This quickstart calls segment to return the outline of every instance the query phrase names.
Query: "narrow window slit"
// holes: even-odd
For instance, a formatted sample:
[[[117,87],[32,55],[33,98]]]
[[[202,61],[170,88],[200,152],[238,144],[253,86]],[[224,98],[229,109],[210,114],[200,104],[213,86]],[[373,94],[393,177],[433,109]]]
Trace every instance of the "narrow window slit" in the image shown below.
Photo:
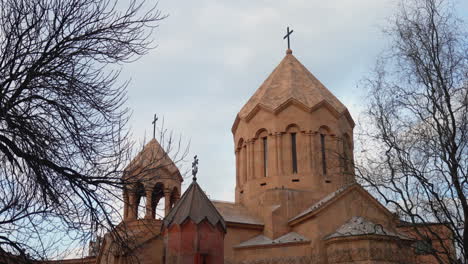
[[[297,157],[296,140],[296,133],[291,133],[291,143],[292,161],[292,167],[293,173],[297,173],[298,172],[297,167]]]
[[[263,173],[264,177],[266,177],[268,176],[268,172],[267,168],[268,164],[268,146],[267,137],[263,137],[265,138],[262,138],[263,142]]]
[[[327,173],[326,157],[325,146],[325,136],[324,134],[320,134],[321,145],[322,163],[322,169],[323,175],[326,175]]]

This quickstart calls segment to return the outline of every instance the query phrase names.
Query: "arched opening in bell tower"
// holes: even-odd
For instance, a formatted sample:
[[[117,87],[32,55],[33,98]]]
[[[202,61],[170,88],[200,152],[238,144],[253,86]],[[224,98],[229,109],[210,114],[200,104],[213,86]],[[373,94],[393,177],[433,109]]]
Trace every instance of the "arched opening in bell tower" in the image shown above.
[[[146,202],[145,189],[143,184],[139,182],[137,182],[134,187],[135,203],[134,207],[135,213],[137,219],[143,219],[145,216],[145,210]]]
[[[164,184],[162,183],[158,183],[153,187],[151,197],[152,195],[151,212],[151,217],[154,219],[158,218],[158,217],[162,219],[164,216]],[[163,206],[159,205],[163,203]]]

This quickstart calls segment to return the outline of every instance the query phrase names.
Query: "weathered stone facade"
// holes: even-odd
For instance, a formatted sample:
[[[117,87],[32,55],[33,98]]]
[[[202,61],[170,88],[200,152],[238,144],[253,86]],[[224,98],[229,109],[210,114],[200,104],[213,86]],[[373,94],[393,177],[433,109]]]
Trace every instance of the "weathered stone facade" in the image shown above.
[[[435,259],[427,255],[416,255],[413,247],[414,235],[407,227],[401,227],[398,219],[355,181],[353,165],[353,134],[354,122],[346,107],[292,55],[292,51],[288,50],[286,56],[237,115],[232,130],[235,145],[236,171],[235,202],[212,201],[214,205],[225,221],[226,229],[223,247],[225,263],[241,264],[312,263],[334,264],[343,263],[423,263],[435,263]],[[162,196],[166,199],[166,215],[179,198],[181,178],[176,166],[170,166],[161,173],[152,173],[151,166],[144,162],[149,153],[160,150],[158,142],[150,142],[140,157],[130,165],[129,175],[136,173],[143,176],[134,180],[124,194],[126,204],[121,232],[128,232],[134,239],[134,244],[129,251],[116,250],[110,234],[105,238],[96,260],[96,264],[117,264],[130,263],[130,256],[139,258],[140,263],[163,263],[165,246],[171,248],[171,257],[176,258],[174,251],[181,246],[165,243],[160,231],[161,221],[154,219],[154,205]],[[146,195],[147,206],[145,219],[137,219],[135,206],[142,195]],[[218,258],[214,258],[206,263],[222,263]],[[195,224],[188,224],[187,231],[195,228]],[[211,244],[207,235],[206,243]]]

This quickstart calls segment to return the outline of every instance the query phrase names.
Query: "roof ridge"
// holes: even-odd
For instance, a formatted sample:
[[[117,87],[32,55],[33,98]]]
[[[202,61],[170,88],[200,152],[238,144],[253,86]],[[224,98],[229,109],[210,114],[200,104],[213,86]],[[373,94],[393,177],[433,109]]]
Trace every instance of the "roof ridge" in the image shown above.
[[[329,193],[295,216],[289,219],[287,223],[290,223],[307,215],[316,211],[320,209],[324,206],[326,205],[341,194],[355,186],[359,185],[353,181],[352,183],[346,184],[332,192]]]

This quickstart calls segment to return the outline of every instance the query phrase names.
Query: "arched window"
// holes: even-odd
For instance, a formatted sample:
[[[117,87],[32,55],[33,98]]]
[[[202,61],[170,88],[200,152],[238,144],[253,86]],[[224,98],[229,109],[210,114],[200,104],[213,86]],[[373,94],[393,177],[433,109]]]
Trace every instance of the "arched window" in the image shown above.
[[[297,165],[297,149],[296,142],[296,133],[291,133],[291,144],[292,162],[292,167],[293,173],[297,173],[298,172]]]
[[[290,136],[287,137],[290,137],[285,139],[288,141],[285,148],[289,148],[288,149],[290,160],[290,165],[287,165],[289,170],[294,174],[296,174],[299,172],[298,149],[299,144],[298,143],[298,136],[300,131],[298,126],[294,124],[290,124],[286,129],[286,133]]]
[[[325,177],[327,174],[327,146],[327,138],[329,135],[329,130],[327,127],[323,126],[319,129],[320,139],[320,149],[321,163],[322,173]]]
[[[321,148],[322,172],[325,176],[327,173],[326,156],[325,136],[325,135],[326,134],[320,134],[320,144]]]
[[[264,177],[267,177],[268,175],[268,169],[267,171],[268,163],[268,144],[267,137],[263,137],[262,139],[263,151],[263,173]]]
[[[257,160],[259,160],[261,164],[261,172],[264,178],[268,176],[268,132],[264,129],[257,131],[256,137],[260,143],[259,149],[260,155]]]

